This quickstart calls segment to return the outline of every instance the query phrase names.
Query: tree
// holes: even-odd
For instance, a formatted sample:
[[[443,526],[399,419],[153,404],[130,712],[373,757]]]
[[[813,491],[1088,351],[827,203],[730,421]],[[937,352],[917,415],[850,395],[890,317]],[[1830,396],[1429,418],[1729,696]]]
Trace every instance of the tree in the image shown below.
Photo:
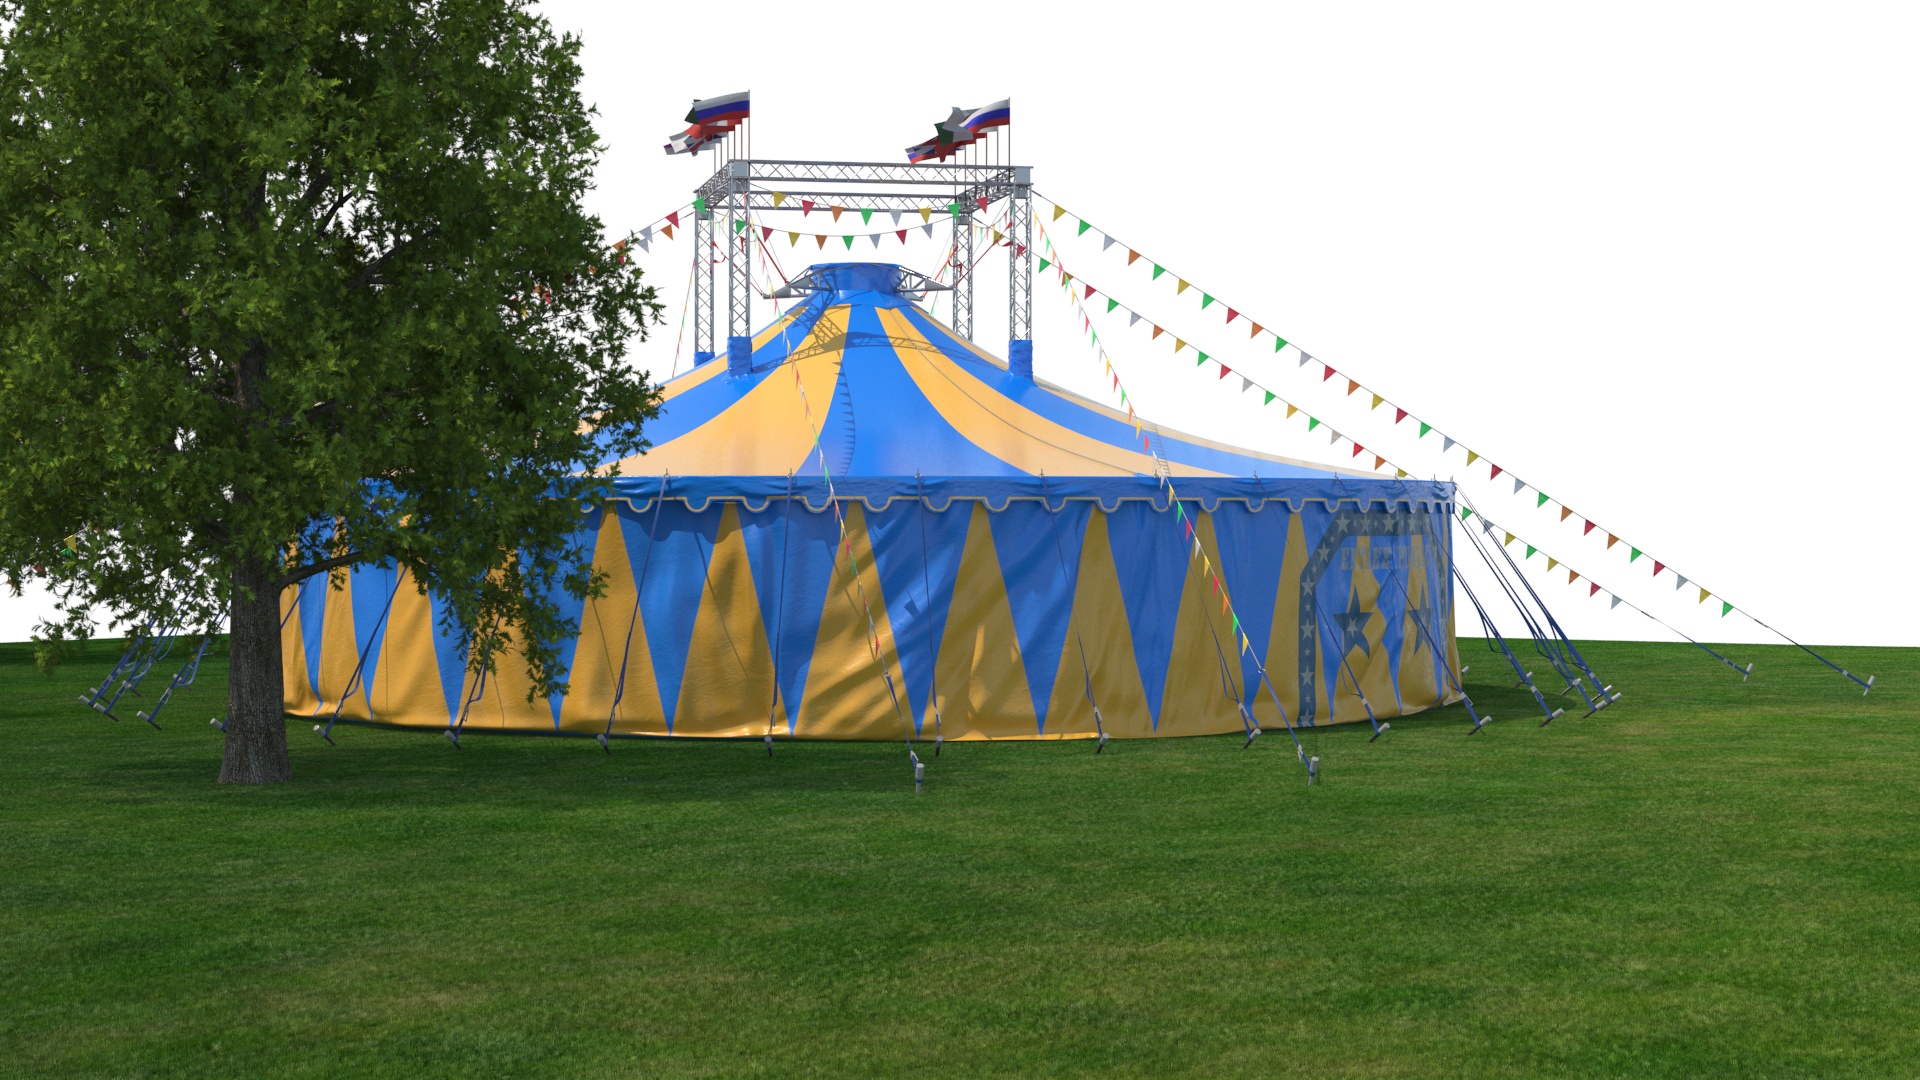
[[[445,601],[477,669],[506,647],[520,648],[542,694],[563,688],[554,641],[571,630],[547,596],[597,588],[572,535],[606,480],[593,466],[643,449],[641,424],[657,412],[658,392],[624,363],[626,345],[660,320],[656,294],[580,204],[601,150],[579,94],[578,39],[557,36],[524,0],[0,0],[0,543],[0,570],[15,580],[38,569],[62,598],[60,626],[71,632],[99,611],[130,627],[152,620],[231,630],[231,672],[222,782],[271,782],[290,778],[282,707],[281,596],[293,584],[357,564],[390,560]]]

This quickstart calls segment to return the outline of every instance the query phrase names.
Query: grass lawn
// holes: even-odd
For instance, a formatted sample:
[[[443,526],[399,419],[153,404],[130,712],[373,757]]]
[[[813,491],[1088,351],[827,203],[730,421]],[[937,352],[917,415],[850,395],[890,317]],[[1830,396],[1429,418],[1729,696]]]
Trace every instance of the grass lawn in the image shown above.
[[[628,741],[607,757],[590,741],[471,737],[459,753],[436,735],[344,728],[334,748],[293,726],[294,783],[260,790],[216,786],[224,667],[213,661],[158,731],[89,714],[74,697],[112,663],[108,646],[44,679],[22,645],[0,651],[0,1076],[870,1075],[1875,1076],[1920,1073],[1920,650],[1835,649],[1839,663],[1880,678],[1871,698],[1788,648],[1733,648],[1759,666],[1748,685],[1684,645],[1592,644],[1588,658],[1627,696],[1616,710],[1539,729],[1531,700],[1503,686],[1495,660],[1465,641],[1475,702],[1497,719],[1474,738],[1459,707],[1405,721],[1372,746],[1364,724],[1303,735],[1324,760],[1323,784],[1309,790],[1282,732],[1241,753],[1237,737],[1118,743],[958,745],[930,764],[920,797],[899,744],[760,744]]]

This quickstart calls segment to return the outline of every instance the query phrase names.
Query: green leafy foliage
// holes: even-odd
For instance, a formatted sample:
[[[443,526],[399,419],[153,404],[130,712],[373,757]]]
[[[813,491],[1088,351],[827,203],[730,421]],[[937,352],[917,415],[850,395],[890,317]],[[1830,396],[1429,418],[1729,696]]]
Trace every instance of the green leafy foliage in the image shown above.
[[[601,150],[579,94],[578,40],[556,36],[525,0],[291,2],[0,1],[0,467],[0,574],[43,578],[60,596],[67,638],[93,614],[211,630],[238,604],[359,562],[394,561],[415,587],[435,592],[483,665],[509,645],[528,656],[544,694],[560,679],[553,641],[568,629],[549,597],[595,589],[574,534],[605,480],[592,466],[642,450],[641,423],[655,414],[658,392],[625,363],[625,348],[660,319],[655,293],[580,204]]]

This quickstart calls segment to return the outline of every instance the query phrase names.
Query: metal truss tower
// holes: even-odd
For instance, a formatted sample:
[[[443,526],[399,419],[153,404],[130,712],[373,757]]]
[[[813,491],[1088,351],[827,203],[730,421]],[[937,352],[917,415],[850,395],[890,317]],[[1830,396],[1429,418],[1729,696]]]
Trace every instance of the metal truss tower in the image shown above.
[[[1013,374],[1031,378],[1032,236],[1030,169],[1023,166],[875,163],[736,159],[727,162],[696,191],[694,305],[696,364],[716,360],[714,265],[722,243],[727,264],[726,351],[731,371],[743,372],[750,367],[752,275],[757,216],[839,206],[888,212],[930,209],[949,214],[954,232],[949,270],[953,301],[952,326],[957,333],[971,340],[974,323],[973,283],[976,213],[998,201],[1008,200],[1010,267],[1010,361]]]

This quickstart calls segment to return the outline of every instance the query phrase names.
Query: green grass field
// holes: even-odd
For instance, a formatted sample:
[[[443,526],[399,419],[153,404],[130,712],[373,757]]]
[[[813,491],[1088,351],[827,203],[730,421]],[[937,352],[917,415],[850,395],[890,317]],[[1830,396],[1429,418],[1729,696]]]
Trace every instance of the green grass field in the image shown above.
[[[1494,658],[1474,651],[1468,689],[1496,721],[1474,738],[1459,707],[1403,721],[1372,746],[1364,724],[1303,735],[1324,760],[1323,784],[1310,790],[1282,732],[1242,753],[1237,737],[1115,744],[1098,758],[1087,743],[950,746],[916,798],[900,745],[740,743],[625,742],[609,757],[587,741],[470,737],[461,753],[435,735],[344,728],[331,748],[295,723],[292,784],[258,790],[216,786],[223,668],[214,661],[159,731],[89,715],[74,698],[112,662],[110,646],[43,679],[23,646],[0,646],[0,1068],[5,1076],[1272,1076],[1878,1076],[1920,1073],[1920,650],[1835,649],[1838,662],[1881,679],[1871,698],[1789,649],[1736,647],[1758,671],[1745,686],[1687,646],[1592,644],[1588,658],[1627,696],[1616,710],[1539,729],[1531,701],[1501,684]]]

